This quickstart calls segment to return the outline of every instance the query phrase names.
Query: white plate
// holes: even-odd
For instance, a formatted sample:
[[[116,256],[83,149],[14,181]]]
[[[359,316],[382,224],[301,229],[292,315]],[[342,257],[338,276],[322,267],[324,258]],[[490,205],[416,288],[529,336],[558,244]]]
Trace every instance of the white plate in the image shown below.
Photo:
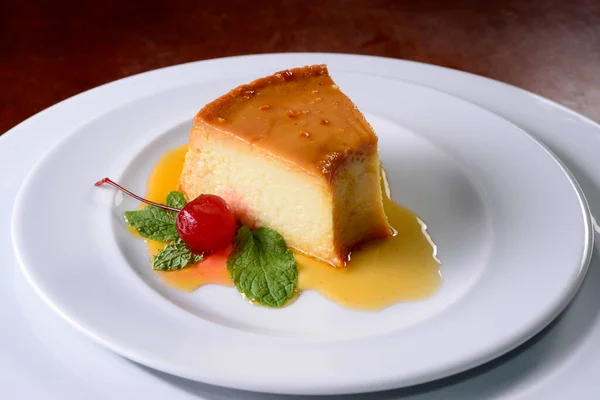
[[[535,144],[520,132],[516,131],[512,126],[468,104],[453,99],[441,94],[415,87],[411,87],[396,81],[396,83],[389,81],[380,84],[380,91],[382,87],[402,89],[411,102],[402,105],[404,109],[408,108],[410,110],[418,106],[431,115],[436,115],[437,120],[421,125],[424,122],[409,114],[408,116],[394,117],[394,112],[390,112],[390,115],[384,115],[381,110],[385,110],[385,105],[376,105],[374,107],[368,107],[368,99],[359,99],[359,94],[353,94],[350,86],[356,78],[348,75],[345,79],[336,74],[336,78],[343,87],[358,102],[360,107],[367,111],[367,116],[375,125],[382,138],[382,159],[395,168],[396,165],[395,154],[385,152],[395,148],[384,146],[384,140],[393,145],[393,140],[398,138],[394,136],[395,133],[399,134],[404,144],[407,143],[411,145],[406,148],[413,151],[419,151],[423,158],[419,159],[424,162],[416,170],[422,172],[425,177],[434,175],[427,174],[427,168],[438,165],[444,171],[442,176],[449,177],[454,180],[452,181],[462,185],[466,182],[466,187],[476,189],[466,190],[466,199],[473,202],[473,207],[463,212],[466,217],[475,216],[473,224],[466,226],[467,230],[457,229],[452,232],[460,231],[462,233],[475,238],[476,233],[485,232],[492,222],[498,219],[494,212],[503,209],[495,207],[494,198],[483,201],[481,193],[498,190],[500,187],[509,187],[515,190],[515,182],[523,183],[523,187],[518,190],[524,189],[525,198],[524,203],[535,200],[534,196],[530,196],[531,193],[540,195],[536,192],[541,187],[550,191],[547,195],[554,196],[555,191],[566,196],[567,199],[576,199],[577,197],[572,191],[564,190],[561,184],[569,186],[568,179],[560,178],[559,169],[544,152],[537,149],[534,152]],[[102,235],[105,228],[107,233],[115,227],[109,226],[109,217],[97,210],[107,211],[108,207],[100,204],[90,204],[92,199],[94,198],[101,202],[109,197],[100,195],[98,191],[94,192],[91,189],[86,192],[89,182],[86,180],[89,172],[92,175],[98,171],[92,171],[94,165],[101,169],[100,175],[122,173],[128,166],[130,171],[137,170],[136,161],[139,162],[139,169],[150,162],[152,157],[155,157],[157,153],[146,154],[148,159],[144,160],[143,157],[126,166],[128,159],[144,145],[145,141],[157,136],[163,136],[152,144],[154,150],[159,150],[171,140],[177,141],[177,136],[186,130],[178,129],[177,123],[184,120],[198,108],[196,104],[183,105],[177,103],[177,98],[184,102],[189,101],[194,104],[199,96],[192,93],[185,95],[185,91],[190,89],[173,90],[172,97],[164,97],[167,94],[158,95],[158,102],[164,101],[161,111],[145,108],[144,113],[141,113],[146,120],[153,119],[148,122],[154,132],[134,131],[133,126],[142,122],[141,120],[128,119],[130,116],[127,110],[116,110],[114,113],[109,113],[82,128],[78,134],[65,142],[53,152],[53,156],[43,162],[43,165],[49,166],[53,162],[56,164],[50,169],[39,167],[28,187],[35,190],[43,188],[43,185],[33,185],[37,176],[39,179],[40,175],[51,171],[62,173],[61,177],[73,176],[72,186],[67,192],[62,192],[62,186],[66,186],[67,182],[57,182],[55,186],[46,186],[46,189],[52,189],[43,195],[48,196],[43,203],[50,203],[60,200],[61,204],[68,199],[66,211],[75,212],[75,214],[60,213],[56,215],[61,217],[56,226],[67,226],[74,221],[79,228],[84,225],[88,225],[84,220],[90,218],[98,223],[93,226],[99,231],[92,232],[94,235]],[[468,285],[475,280],[474,278],[461,286],[462,281],[456,279],[459,284],[451,286],[452,273],[446,271],[458,260],[452,260],[452,250],[449,249],[450,254],[445,255],[441,252],[441,257],[450,257],[450,260],[445,264],[447,279],[450,283],[445,286],[447,293],[454,294],[457,298],[462,296],[461,300],[436,315],[431,315],[429,320],[416,323],[416,320],[401,321],[404,315],[400,315],[400,325],[391,328],[401,328],[404,325],[414,324],[411,327],[387,335],[376,342],[369,339],[376,336],[377,332],[367,331],[360,334],[364,337],[351,345],[355,348],[356,345],[368,345],[384,348],[387,355],[378,354],[376,359],[381,364],[385,362],[385,357],[389,356],[391,360],[394,359],[394,365],[375,365],[371,374],[361,368],[361,364],[358,364],[355,373],[363,376],[358,377],[351,374],[349,378],[345,369],[344,374],[339,374],[339,370],[328,369],[336,366],[332,364],[336,360],[332,358],[325,358],[321,352],[320,357],[302,361],[297,360],[286,371],[274,371],[273,379],[268,382],[254,381],[250,387],[265,390],[273,388],[278,391],[316,392],[315,391],[349,391],[370,389],[376,387],[393,386],[407,382],[398,379],[398,375],[394,375],[390,380],[390,374],[404,373],[405,371],[399,371],[402,368],[410,367],[410,364],[418,364],[428,359],[428,354],[420,354],[418,357],[409,354],[412,349],[416,353],[420,348],[407,349],[409,343],[414,346],[414,342],[410,343],[403,340],[409,339],[415,332],[429,332],[429,334],[436,334],[435,330],[426,326],[444,327],[438,324],[451,318],[451,322],[461,322],[459,315],[481,312],[482,308],[471,310],[480,306],[469,301],[470,298],[478,293],[485,297],[486,293],[479,293],[487,285],[489,285],[488,279],[497,274],[501,276],[507,272],[490,269],[488,264],[485,271],[477,271],[477,266],[484,266],[477,262],[479,257],[485,257],[487,236],[484,234],[479,238],[479,242],[471,243],[468,248],[472,250],[471,257],[472,257],[471,263],[474,265],[473,270],[468,269],[470,263],[458,264],[458,274],[454,277],[459,277],[461,272],[469,275],[474,272],[483,274],[480,276],[476,286],[469,288]],[[453,364],[453,371],[448,370],[440,373],[446,374],[467,367],[476,362],[484,361],[482,358],[490,357],[518,343],[537,330],[560,310],[565,299],[569,297],[582,275],[575,272],[575,269],[554,271],[553,266],[556,260],[551,260],[548,265],[533,265],[519,271],[518,278],[510,286],[510,301],[507,301],[506,289],[502,301],[492,304],[492,308],[484,309],[486,311],[477,316],[482,325],[477,327],[478,331],[477,334],[481,334],[486,338],[473,338],[473,332],[470,337],[468,333],[466,337],[453,337],[453,329],[461,329],[461,326],[452,326],[444,332],[442,343],[431,343],[433,345],[428,347],[432,352],[429,359],[442,357],[448,363],[459,362],[459,364]],[[130,290],[128,293],[147,306],[148,303],[155,302],[157,309],[154,312],[164,311],[175,314],[166,316],[175,319],[177,323],[190,323],[190,315],[175,312],[169,305],[157,296],[152,297],[152,292],[140,284],[139,279],[123,264],[123,259],[117,259],[117,264],[104,264],[103,269],[93,269],[90,265],[89,269],[83,269],[80,264],[68,277],[73,283],[77,283],[76,287],[64,284],[69,283],[65,280],[65,276],[57,277],[57,270],[51,270],[51,265],[57,265],[53,261],[51,264],[49,262],[51,259],[44,258],[45,263],[43,270],[36,270],[30,277],[38,276],[50,277],[50,281],[62,285],[61,292],[49,293],[47,283],[40,282],[38,279],[38,288],[44,292],[47,297],[51,297],[56,307],[57,304],[70,318],[74,318],[81,328],[92,329],[93,334],[97,335],[96,338],[105,341],[110,340],[111,343],[108,343],[114,350],[117,346],[128,356],[134,356],[127,351],[135,350],[138,345],[154,345],[148,337],[149,331],[144,331],[142,336],[130,338],[132,343],[124,343],[117,340],[116,345],[110,334],[121,328],[124,333],[129,329],[136,329],[136,321],[123,320],[124,326],[104,326],[100,329],[95,329],[94,323],[110,323],[116,314],[106,311],[111,308],[112,303],[115,303],[113,297],[115,288],[123,287]],[[528,160],[526,164],[541,167],[540,171],[534,169],[533,172],[544,172],[549,173],[550,181],[536,182],[534,180],[531,186],[527,180],[530,172],[526,169],[505,182],[502,179],[499,182],[484,182],[487,175],[485,166],[492,162],[485,161],[478,166],[483,168],[480,170],[472,169],[472,163],[480,162],[483,156],[473,158],[469,153],[459,153],[468,149],[454,149],[452,146],[452,135],[448,136],[449,144],[440,139],[445,139],[435,136],[439,131],[448,133],[448,127],[438,126],[448,122],[455,125],[451,125],[452,128],[459,128],[459,132],[450,132],[463,138],[468,134],[474,135],[471,140],[475,139],[475,148],[483,143],[490,144],[489,139],[495,137],[495,142],[492,140],[492,143],[507,144],[514,144],[525,149],[520,157],[517,153],[509,166],[518,167],[519,162],[524,163],[531,149],[532,160]],[[454,194],[454,196],[448,196],[451,191],[444,189],[443,192],[448,198],[442,203],[432,203],[428,207],[426,202],[417,204],[424,196],[418,197],[415,192],[422,191],[430,187],[423,185],[422,179],[418,185],[407,186],[414,190],[404,194],[404,191],[397,192],[397,199],[410,206],[410,197],[403,197],[412,194],[416,196],[413,200],[415,203],[413,207],[416,210],[427,219],[429,219],[432,234],[438,235],[435,230],[435,212],[439,211],[439,207],[449,207],[450,210],[461,210],[465,190]],[[310,366],[311,371],[296,371],[296,373],[309,374],[315,370],[321,374],[323,379],[334,380],[320,386],[310,387],[313,381],[304,380],[305,376],[296,375],[295,377],[306,383],[306,387],[297,382],[285,381],[283,379],[276,383],[277,377],[281,376],[281,372],[285,373],[298,367]],[[102,132],[104,141],[107,142],[107,146],[115,142],[108,139],[111,137],[118,137],[125,134],[125,131],[132,130],[131,136],[134,136],[134,140],[124,141],[125,147],[115,154],[114,148],[108,157],[114,157],[109,166],[106,163],[107,155],[100,154],[103,145],[93,138],[98,138],[98,133]],[[195,353],[194,356],[200,355],[202,351],[214,351],[214,349],[197,349],[198,345],[206,344],[202,336],[206,332],[194,332],[194,335],[186,338],[188,340],[182,342],[176,341],[182,345],[175,348],[163,349],[164,351],[169,351],[168,355],[173,355],[172,352]],[[547,202],[537,200],[535,204],[541,206],[538,213],[535,212],[531,215],[540,217],[544,212],[552,211],[550,218],[546,222],[545,230],[552,231],[553,223],[557,222],[554,218],[560,219],[566,216],[562,214],[566,210],[560,204],[554,203],[556,201],[560,202],[560,196],[552,199],[552,204],[543,204]],[[494,310],[503,309],[514,313],[510,319],[512,321],[501,327],[504,331],[511,331],[512,334],[499,339],[494,333],[491,339],[487,337],[486,330],[493,330],[494,326],[487,326],[486,320],[492,320],[499,324],[504,324],[503,319],[511,315],[493,314]],[[527,286],[526,282],[534,276],[537,278],[534,282],[538,287],[534,296],[531,296],[531,291],[527,291],[526,301],[519,302],[519,286]],[[195,360],[198,371],[192,371],[193,374],[206,372],[202,371],[202,367],[214,368],[216,362],[222,362],[228,354],[217,353],[211,361],[210,365],[206,365],[206,359]],[[77,154],[76,152],[65,152],[71,146],[75,146],[79,150],[83,148],[79,146],[86,143],[93,146],[92,152],[84,152],[82,160],[78,161],[78,164],[73,164],[69,159]],[[173,104],[176,109],[185,109],[185,107],[194,109],[183,117],[170,119],[168,116],[160,113],[164,111],[166,113],[172,112],[164,105]],[[449,224],[460,223],[464,218],[457,218],[458,221],[443,221],[444,223],[440,223],[439,239],[437,238],[441,248],[444,236],[449,241],[453,240],[456,235],[444,234],[443,227]],[[95,245],[109,241],[113,238],[105,236],[102,240],[91,240],[87,243],[89,250],[96,251],[100,257],[105,257],[105,249],[102,252]],[[334,352],[340,348],[342,351],[350,344],[351,337],[345,343],[325,343],[325,351],[332,351]],[[336,327],[322,327],[316,334],[321,335],[328,340],[337,334]],[[535,310],[541,313],[534,319],[534,323],[530,321],[524,326],[518,324],[524,322],[519,320],[532,310]],[[298,345],[299,337],[274,339],[271,342],[286,346],[289,342]],[[421,311],[433,310],[438,311],[432,305],[435,305],[435,300],[425,305],[424,308],[418,307],[412,315],[417,320]],[[127,312],[129,309],[136,310],[135,304],[121,304],[116,302],[115,313]],[[495,347],[488,349],[488,352],[469,353],[473,348],[483,344],[495,343]],[[221,381],[215,382],[239,387],[241,385],[234,382],[235,376],[221,376]],[[93,276],[94,281],[87,281],[90,287],[82,286],[80,284],[85,282],[86,277],[79,277],[77,273],[88,272],[97,274]],[[109,290],[110,292],[103,292],[103,304],[94,303],[91,299],[94,292]],[[240,334],[226,329],[224,330],[209,324],[210,329],[226,333],[230,338]],[[463,115],[463,109],[469,109],[468,115],[475,113],[476,117],[467,121],[463,121],[457,117]],[[369,354],[362,354],[360,349],[356,349],[357,352],[350,355],[356,357],[353,361],[359,362],[369,356]],[[244,369],[246,376],[241,378],[258,379],[256,373],[261,371]],[[243,335],[244,340],[259,342],[265,339],[258,335]],[[502,196],[497,197],[500,205],[509,205],[508,210],[523,210],[510,205],[510,199],[507,201],[502,200]],[[398,183],[410,185],[410,176],[398,177],[395,186],[397,188]],[[444,115],[443,111],[438,115],[438,108],[451,109],[457,115],[453,120],[453,115]],[[67,235],[73,235],[77,239],[84,236],[84,230],[66,232]],[[419,138],[410,133],[397,127],[399,123],[401,126],[408,127],[419,133]],[[351,380],[350,385],[346,385],[341,381],[335,381],[337,375],[345,375],[348,380]],[[103,282],[105,282],[107,278],[117,279],[115,287],[109,285],[107,289]],[[581,210],[577,208],[579,228],[582,228],[585,222],[581,215]],[[560,276],[561,282],[555,282],[553,278],[555,272],[562,272],[568,276]],[[36,255],[29,252],[21,254],[29,266],[28,258],[35,258]],[[535,257],[547,257],[553,249],[548,249],[548,254],[531,254],[531,261],[533,262]],[[127,120],[115,121],[115,116],[113,114],[120,113],[127,116]],[[388,330],[389,320],[382,318],[377,322]],[[435,143],[435,146],[420,138],[433,138],[441,141]],[[80,300],[76,305],[68,302],[70,296],[75,296]],[[173,338],[184,334],[176,329],[172,333],[169,329],[169,333]],[[133,265],[145,273],[148,264]],[[61,238],[61,246],[63,245],[70,248],[67,237]],[[147,354],[137,354],[137,360],[146,361]],[[496,238],[490,250],[493,255],[497,251]],[[49,249],[51,243],[48,238],[45,238],[45,247],[50,251],[58,249]],[[144,176],[137,176],[137,184],[143,186]],[[402,363],[403,357],[412,356],[411,363]],[[24,248],[34,241],[28,242],[15,241]],[[111,250],[111,246],[116,248],[116,243],[106,244],[106,250]],[[575,222],[570,217],[567,225],[561,227],[561,230]],[[86,168],[78,168],[75,172],[72,167],[72,165],[86,166]],[[583,229],[581,229],[582,241],[579,242],[582,246],[585,240]],[[121,278],[131,278],[126,283],[132,285],[131,287],[126,287],[125,282]],[[131,292],[136,292],[135,294],[147,292],[147,295],[138,297]],[[439,344],[442,352],[436,353],[433,351]],[[444,155],[438,150],[443,147],[449,155]],[[228,344],[232,352],[235,350],[235,344]],[[486,227],[485,219],[478,218],[484,216],[490,220]],[[130,258],[143,253],[131,252]],[[451,158],[455,157],[463,158],[461,163]],[[440,192],[434,192],[433,200],[436,200]],[[458,353],[462,356],[456,359],[450,359]],[[446,298],[444,304],[452,300],[452,296]],[[167,134],[163,135],[169,128],[176,127]],[[581,253],[581,246],[577,257],[584,258]],[[301,326],[308,330],[309,327],[303,322]],[[19,228],[25,225],[15,225],[18,234]],[[322,303],[323,300],[316,298],[313,301]],[[285,318],[285,316],[275,315],[273,318]],[[288,334],[297,332],[278,332],[279,334]],[[55,194],[68,193],[68,195],[60,195],[60,199]],[[83,217],[83,220],[76,221],[75,217]],[[155,347],[149,349],[150,353],[157,350]],[[132,103],[129,107],[135,108],[137,103]],[[539,278],[539,274],[545,274],[543,280]],[[552,288],[555,291],[547,293],[547,289]],[[401,339],[397,345],[393,345],[394,341]],[[261,334],[273,333],[271,327],[269,329],[272,332],[262,332]],[[438,190],[442,190],[444,182],[442,182]],[[506,142],[497,140],[502,136]],[[135,140],[141,140],[140,144],[132,142]],[[402,162],[408,162],[409,160],[402,161],[398,165],[403,167]],[[501,175],[493,175],[501,177],[503,176],[498,170],[496,173]],[[555,178],[558,185],[554,186],[553,181]],[[156,126],[159,119],[162,126]],[[98,176],[92,176],[91,180],[97,179]],[[185,375],[190,376],[190,371],[186,371]],[[157,113],[156,118],[148,118]],[[194,304],[202,299],[194,299]],[[499,286],[493,283],[491,289],[493,293],[493,286]],[[190,97],[194,95],[194,100],[190,101]],[[25,199],[28,201],[32,198],[28,196]],[[77,215],[77,210],[84,213]],[[199,319],[194,317],[193,320],[197,322]],[[102,129],[94,133],[94,129]],[[482,138],[478,144],[476,139]],[[392,179],[396,180],[391,171]],[[143,101],[138,106],[144,106]],[[300,332],[302,334],[315,332]],[[360,378],[364,378],[368,380],[361,381]],[[150,101],[154,100],[151,98],[144,101]],[[89,242],[96,243],[89,246]],[[87,259],[84,258],[80,259],[85,262]],[[62,269],[65,265],[58,265]],[[160,326],[156,333],[160,333]],[[75,311],[80,314],[71,314]],[[416,166],[412,161],[410,165]],[[551,210],[554,206],[559,208]],[[448,214],[438,218],[447,217]],[[397,117],[399,122],[394,122]],[[43,236],[44,234],[42,231],[39,234]],[[335,349],[330,349],[333,346],[337,347]],[[475,361],[473,358],[475,356],[478,357]],[[410,118],[416,118],[413,122]],[[454,189],[455,185],[449,185]],[[25,208],[31,211],[33,208]],[[559,210],[557,216],[554,213]],[[118,251],[114,255],[119,256]],[[255,318],[249,318],[255,322]],[[448,366],[442,365],[442,369]],[[369,380],[369,376],[375,379]],[[170,370],[171,372],[176,372],[176,370]],[[60,171],[62,167],[64,170],[63,172]],[[200,305],[207,305],[201,302]],[[288,310],[281,310],[276,313]],[[229,367],[236,367],[229,364]],[[506,229],[509,225],[504,225]],[[220,294],[215,294],[215,296],[220,296]],[[81,301],[81,299],[86,299],[86,301]],[[323,338],[318,338],[320,342]],[[453,346],[458,346],[457,350]],[[367,377],[364,377],[365,373],[368,375]],[[56,156],[59,155],[62,157],[58,158]],[[376,80],[381,78],[372,78]],[[467,261],[469,261],[467,252]],[[176,325],[170,328],[176,328]],[[106,337],[106,334],[109,334],[109,337]],[[142,132],[145,136],[140,135]],[[125,173],[124,178],[128,175]],[[369,113],[372,109],[373,113]],[[143,130],[143,126],[139,128]],[[40,248],[36,248],[39,252]],[[64,255],[62,252],[56,251]],[[289,310],[293,310],[292,306]],[[465,360],[469,362],[465,364]],[[411,155],[407,152],[406,155]],[[521,224],[516,224],[519,227]],[[150,364],[159,367],[155,364]],[[387,379],[387,382],[382,382]],[[559,286],[552,286],[552,285],[559,285]],[[65,304],[61,303],[67,301]]]

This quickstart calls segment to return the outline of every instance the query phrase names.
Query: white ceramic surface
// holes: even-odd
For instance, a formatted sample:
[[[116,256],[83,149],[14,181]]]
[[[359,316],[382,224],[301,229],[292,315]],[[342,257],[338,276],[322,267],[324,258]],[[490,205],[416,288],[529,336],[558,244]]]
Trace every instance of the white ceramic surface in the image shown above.
[[[538,96],[488,79],[428,65],[381,58],[324,54],[287,54],[247,57],[196,63],[157,71],[107,85],[77,96],[37,115],[0,138],[0,170],[3,176],[0,182],[0,265],[6,276],[0,282],[0,317],[7,328],[0,331],[0,395],[4,398],[53,399],[110,399],[133,398],[156,399],[292,399],[287,396],[272,396],[229,390],[184,380],[141,367],[94,344],[58,318],[32,292],[15,265],[9,235],[10,213],[18,188],[32,164],[53,144],[88,120],[93,115],[100,114],[132,100],[141,91],[144,95],[203,79],[207,68],[242,69],[240,65],[267,65],[268,69],[281,68],[291,64],[324,62],[341,67],[351,65],[354,71],[394,77],[434,87],[479,104],[519,125],[549,146],[567,165],[583,188],[593,213],[600,216],[600,161],[597,156],[600,145],[600,127],[593,122]],[[600,263],[596,253],[593,258],[589,274],[580,292],[566,312],[544,332],[506,356],[461,375],[416,387],[369,395],[369,399],[480,399],[485,394],[486,399],[597,399],[600,395],[597,379],[600,368],[600,313],[597,287],[600,283]]]
[[[362,392],[405,386],[439,378],[479,365],[517,346],[547,325],[571,299],[583,279],[591,253],[592,235],[587,210],[576,187],[559,164],[536,141],[510,123],[470,103],[424,87],[389,78],[353,72],[331,66],[334,79],[367,116],[380,137],[381,156],[396,200],[417,212],[427,222],[443,265],[444,283],[439,293],[425,302],[399,304],[377,313],[360,313],[341,308],[313,293],[306,292],[292,306],[279,310],[247,306],[231,288],[206,287],[191,295],[168,289],[150,272],[143,244],[128,234],[122,221],[122,212],[138,204],[92,184],[106,174],[142,194],[150,168],[164,151],[185,142],[191,118],[200,106],[236,85],[267,73],[262,65],[223,77],[215,69],[213,79],[207,71],[206,80],[143,96],[89,120],[55,148],[34,168],[18,197],[13,218],[13,244],[28,279],[59,314],[106,347],[139,362],[181,376],[223,386],[280,393],[317,394]]]

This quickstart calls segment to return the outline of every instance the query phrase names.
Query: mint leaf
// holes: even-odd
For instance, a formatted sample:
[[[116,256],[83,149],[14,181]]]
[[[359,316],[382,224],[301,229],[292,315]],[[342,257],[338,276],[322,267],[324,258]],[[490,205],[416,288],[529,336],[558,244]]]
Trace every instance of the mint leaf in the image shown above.
[[[167,196],[166,200],[166,204],[167,206],[176,208],[181,209],[187,204],[187,201],[182,192],[176,191],[171,191]]]
[[[148,206],[139,210],[133,211],[128,211],[124,213],[126,221],[130,226],[138,231],[141,236],[146,238],[164,242],[170,241],[179,238],[178,232],[176,226],[176,213],[171,211],[164,210],[153,206]]]
[[[176,220],[177,212],[165,210],[152,206],[147,206],[139,210],[133,211],[128,211],[124,213],[126,221],[130,226],[137,230],[142,237],[163,242],[167,242],[179,238],[176,226]],[[172,191],[167,195],[166,202],[167,206],[181,209],[188,203],[182,192],[176,191]]]
[[[229,272],[239,292],[251,301],[270,307],[281,307],[293,296],[297,283],[298,275],[296,261],[292,253],[287,247],[282,236],[274,230],[267,228],[262,228],[252,231],[243,225],[238,231],[234,241],[234,251],[230,254],[227,264]]]
[[[170,271],[179,270],[191,264],[201,261],[204,257],[201,255],[197,255],[190,252],[187,248],[183,240],[177,239],[165,245],[165,247],[159,251],[151,261],[151,266],[153,270]]]

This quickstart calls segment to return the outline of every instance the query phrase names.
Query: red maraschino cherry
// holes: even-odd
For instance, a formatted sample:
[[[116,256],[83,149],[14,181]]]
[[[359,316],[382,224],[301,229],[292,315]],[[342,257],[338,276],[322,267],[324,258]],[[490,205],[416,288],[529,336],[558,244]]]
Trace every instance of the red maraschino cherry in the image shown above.
[[[202,194],[184,206],[177,216],[177,227],[179,235],[193,253],[198,253],[211,252],[231,244],[236,233],[237,227],[236,219],[225,200],[216,195],[210,194]]]
[[[185,205],[182,209],[178,209],[150,201],[134,194],[108,178],[105,178],[95,183],[96,187],[107,183],[136,199],[147,204],[164,209],[177,212],[176,224],[179,235],[191,252],[199,254],[212,252],[232,244],[237,228],[236,218],[225,200],[216,195],[208,194],[201,195]]]

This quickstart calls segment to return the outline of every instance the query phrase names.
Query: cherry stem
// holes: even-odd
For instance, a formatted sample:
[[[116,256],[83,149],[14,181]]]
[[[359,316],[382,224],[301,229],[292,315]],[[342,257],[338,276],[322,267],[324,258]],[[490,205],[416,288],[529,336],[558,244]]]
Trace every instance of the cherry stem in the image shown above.
[[[114,187],[132,197],[140,201],[149,205],[154,206],[159,208],[176,212],[180,212],[180,209],[172,207],[167,206],[163,204],[153,202],[145,199],[133,193],[121,186],[116,183],[107,177],[106,177],[101,180],[95,183],[95,186],[101,186],[106,183]]]

